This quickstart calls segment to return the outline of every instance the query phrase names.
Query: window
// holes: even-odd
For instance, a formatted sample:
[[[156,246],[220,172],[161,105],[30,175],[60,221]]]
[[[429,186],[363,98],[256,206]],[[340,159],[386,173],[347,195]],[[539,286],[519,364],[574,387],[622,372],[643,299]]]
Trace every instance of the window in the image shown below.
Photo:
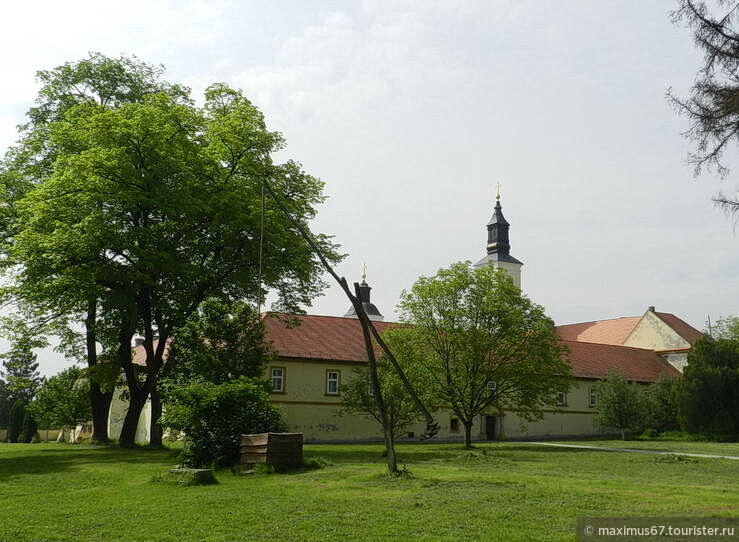
[[[594,408],[597,404],[597,395],[595,389],[591,388],[589,392],[589,406]]]
[[[558,390],[557,393],[556,402],[556,406],[565,406],[567,403],[567,398],[566,393],[562,390]]]
[[[331,395],[339,395],[340,371],[332,371],[330,370],[326,372],[326,394]]]
[[[450,431],[453,432],[458,432],[459,430],[459,419],[455,418],[450,418]]]
[[[285,369],[280,367],[272,367],[270,373],[272,388],[273,393],[284,393],[285,389],[284,385],[285,383]]]

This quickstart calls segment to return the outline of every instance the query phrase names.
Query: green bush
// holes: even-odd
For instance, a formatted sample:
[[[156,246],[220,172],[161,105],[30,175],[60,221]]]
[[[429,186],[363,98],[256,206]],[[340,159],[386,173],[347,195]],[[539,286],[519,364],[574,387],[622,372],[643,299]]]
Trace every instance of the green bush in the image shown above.
[[[692,435],[701,434],[716,440],[729,441],[739,438],[739,340],[719,339],[712,341],[701,339],[695,343],[694,348],[689,354],[688,363],[678,387],[677,398],[680,422],[684,430]]]
[[[7,436],[8,442],[15,443],[19,441],[23,428],[23,423],[26,412],[26,405],[24,401],[20,400],[14,402],[10,410],[8,423]]]
[[[645,410],[645,423],[647,427],[655,429],[659,433],[667,431],[673,431],[679,429],[679,424],[677,418],[677,388],[679,381],[675,376],[661,374],[657,381],[650,385],[644,390]]]
[[[32,443],[37,436],[38,424],[30,410],[26,409],[24,413],[24,416],[21,428],[21,432],[18,438],[18,441],[24,443]]]
[[[169,390],[168,395],[167,409],[161,420],[162,425],[176,432],[184,432],[188,439],[182,456],[184,465],[199,468],[214,466],[219,467],[232,466],[238,462],[240,438],[242,434],[285,431],[285,427],[278,409],[269,403],[266,383],[260,380],[243,377],[238,380],[221,384],[198,382]]]

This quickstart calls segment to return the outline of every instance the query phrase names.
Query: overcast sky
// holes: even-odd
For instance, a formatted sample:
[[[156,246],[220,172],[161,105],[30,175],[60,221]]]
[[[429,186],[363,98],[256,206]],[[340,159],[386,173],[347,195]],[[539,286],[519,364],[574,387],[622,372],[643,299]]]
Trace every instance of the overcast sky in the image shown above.
[[[456,261],[485,256],[486,224],[492,212],[496,182],[501,181],[503,211],[511,226],[511,254],[523,262],[522,289],[560,324],[642,314],[649,305],[675,314],[702,330],[707,319],[739,313],[739,250],[733,221],[713,206],[711,199],[720,189],[733,194],[738,169],[723,182],[710,173],[695,180],[686,159],[690,144],[680,135],[688,126],[664,97],[668,88],[685,95],[702,61],[689,30],[670,23],[674,1],[373,1],[212,1],[40,2],[32,0],[5,4],[0,22],[0,149],[10,145],[38,89],[34,72],[85,57],[90,50],[111,56],[132,55],[167,68],[166,78],[189,85],[198,97],[209,83],[224,82],[242,89],[265,114],[269,127],[284,133],[288,144],[286,154],[325,182],[326,200],[313,229],[334,235],[349,256],[337,271],[351,280],[358,279],[365,261],[374,302],[387,319],[394,319],[399,294],[421,275],[430,275]],[[307,312],[342,316],[349,304],[334,284]],[[45,353],[41,359],[43,372],[54,373],[64,364]]]

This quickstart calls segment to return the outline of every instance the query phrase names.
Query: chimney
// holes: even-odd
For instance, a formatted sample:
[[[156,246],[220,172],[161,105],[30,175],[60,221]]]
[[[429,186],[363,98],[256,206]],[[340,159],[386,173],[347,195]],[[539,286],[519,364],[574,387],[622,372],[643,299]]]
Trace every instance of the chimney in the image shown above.
[[[649,306],[648,309],[648,311],[653,313],[657,312],[655,310],[655,306]]]

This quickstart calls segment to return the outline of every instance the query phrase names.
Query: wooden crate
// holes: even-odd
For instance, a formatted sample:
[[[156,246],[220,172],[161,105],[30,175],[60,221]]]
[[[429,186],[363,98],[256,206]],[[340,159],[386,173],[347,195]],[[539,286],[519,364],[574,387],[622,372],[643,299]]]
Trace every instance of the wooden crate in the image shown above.
[[[240,464],[253,465],[259,463],[267,463],[279,468],[293,468],[302,466],[303,433],[262,433],[258,434],[242,435],[240,445]]]

